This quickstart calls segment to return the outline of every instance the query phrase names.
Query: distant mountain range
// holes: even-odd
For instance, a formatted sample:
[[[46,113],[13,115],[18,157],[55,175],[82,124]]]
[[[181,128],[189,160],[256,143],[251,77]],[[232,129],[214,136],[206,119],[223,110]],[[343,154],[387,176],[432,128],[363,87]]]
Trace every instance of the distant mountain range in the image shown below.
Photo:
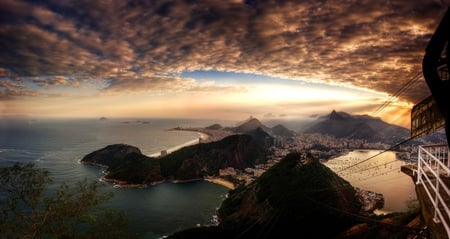
[[[305,133],[319,133],[333,136],[337,138],[360,139],[370,142],[381,142],[391,144],[397,143],[408,138],[410,134],[409,129],[385,122],[379,118],[372,117],[367,115],[354,115],[344,112],[338,112],[333,110],[330,114],[320,117],[302,132]],[[296,132],[288,128],[281,124],[278,124],[272,127],[268,127],[256,118],[252,117],[235,127],[223,127],[217,124],[212,125],[205,128],[215,130],[220,129],[230,131],[234,133],[247,134],[252,135],[256,140],[261,141],[268,137],[291,137],[296,135]]]
[[[257,133],[258,129],[260,129],[267,133],[270,137],[278,136],[291,137],[296,135],[295,131],[291,130],[280,124],[277,125],[273,127],[269,127],[265,125],[258,120],[258,119],[252,117],[247,120],[239,125],[235,127],[222,128],[225,130],[231,131],[235,133],[252,134],[253,134]],[[211,125],[213,126],[206,127],[209,128],[217,128],[217,125]]]
[[[345,112],[336,112],[334,109],[327,117],[323,117],[316,123],[304,131],[304,133],[314,133],[327,134],[338,138],[361,139],[367,140],[369,142],[376,142],[378,141],[386,143],[397,143],[409,137],[410,133],[409,129],[404,128],[399,126],[387,123],[383,121],[379,118],[375,118],[367,115],[351,115]]]

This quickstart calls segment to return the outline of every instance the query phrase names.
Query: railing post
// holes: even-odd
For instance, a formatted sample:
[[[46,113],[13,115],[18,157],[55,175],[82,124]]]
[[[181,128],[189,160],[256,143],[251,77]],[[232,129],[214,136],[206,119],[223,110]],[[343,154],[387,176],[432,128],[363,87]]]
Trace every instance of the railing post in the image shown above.
[[[422,158],[422,148],[423,147],[419,146],[418,153],[418,161],[417,176],[416,183],[417,185],[420,184],[420,180],[422,176],[421,174],[422,168],[421,168],[422,166],[422,162],[421,164]]]
[[[450,168],[450,157],[448,147],[444,147],[443,150],[444,148],[444,154],[443,158],[446,160],[446,164],[447,168]],[[450,175],[447,174],[447,176],[450,176]]]
[[[441,222],[438,216],[437,211],[440,210],[439,207],[439,196],[438,198],[439,192],[439,187],[440,183],[439,182],[439,178],[435,178],[436,182],[435,188],[436,186],[434,202],[435,207],[434,210],[434,215],[433,220],[435,223],[439,223]],[[436,175],[439,175],[440,167],[439,163],[438,165],[437,163],[436,171]]]
[[[418,176],[416,183],[417,185],[422,184],[428,200],[432,203],[433,209],[429,209],[434,211],[432,219],[434,223],[442,225],[446,232],[448,237],[450,238],[450,211],[447,199],[450,195],[450,190],[445,182],[442,181],[442,175],[450,175],[450,158],[448,146],[438,145],[431,145],[427,146],[419,146],[418,155],[418,168],[417,172]]]

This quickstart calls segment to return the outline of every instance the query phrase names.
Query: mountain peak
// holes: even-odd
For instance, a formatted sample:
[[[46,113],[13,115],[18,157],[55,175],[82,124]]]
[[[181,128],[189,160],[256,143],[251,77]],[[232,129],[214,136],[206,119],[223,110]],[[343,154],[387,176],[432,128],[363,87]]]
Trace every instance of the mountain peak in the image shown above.
[[[269,132],[270,130],[267,126],[263,125],[258,119],[251,117],[249,119],[240,125],[234,128],[234,131],[237,132],[245,133],[245,132],[259,128],[261,128],[266,131]]]
[[[333,110],[330,115],[330,120],[342,120],[345,118],[342,116],[334,110]]]
[[[257,118],[251,117],[243,124],[261,125],[262,125],[261,120],[260,122]]]
[[[318,122],[304,131],[306,133],[318,133],[331,135],[338,138],[364,139],[371,142],[381,141],[390,144],[398,142],[401,139],[408,137],[409,133],[409,130],[405,128],[387,123],[378,118],[374,118],[367,115],[351,115],[345,112],[336,112],[334,109],[329,116],[329,118]]]

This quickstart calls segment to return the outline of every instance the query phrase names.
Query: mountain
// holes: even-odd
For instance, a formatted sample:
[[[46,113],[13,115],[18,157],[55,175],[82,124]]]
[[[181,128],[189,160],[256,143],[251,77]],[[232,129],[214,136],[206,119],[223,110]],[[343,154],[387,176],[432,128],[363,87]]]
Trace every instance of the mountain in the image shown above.
[[[130,145],[122,144],[115,144],[113,145],[109,145],[103,148],[90,153],[82,158],[81,162],[87,164],[103,166],[107,167],[108,173],[104,176],[104,180],[117,182],[121,184],[143,184],[155,182],[163,180],[163,177],[161,173],[159,159],[148,157],[142,154],[139,148]]]
[[[267,153],[266,148],[255,140],[252,136],[243,134],[229,136],[219,141],[185,147],[166,156],[161,159],[161,169],[165,178],[173,180],[185,180],[202,178],[207,175],[218,175],[219,169],[231,167],[242,170],[248,167],[252,167],[256,164],[265,162]]]
[[[265,125],[269,125],[273,126],[278,125],[282,125],[287,128],[295,132],[301,132],[303,131],[314,123],[316,122],[318,115],[310,115],[310,116],[299,118],[270,118],[266,117],[262,119],[261,118],[261,122],[264,122]]]
[[[343,112],[336,112],[334,109],[329,116],[313,125],[305,130],[304,133],[316,133],[332,135],[338,138],[363,139],[372,142],[379,141],[389,143],[397,143],[409,137],[410,131],[405,128],[387,123],[378,118],[371,117],[367,115],[353,115]]]
[[[240,126],[230,128],[226,128],[226,129],[235,133],[241,133],[248,134],[253,132],[259,128],[267,133],[272,137],[277,136],[287,137],[291,137],[295,135],[295,132],[291,130],[280,124],[277,125],[271,128],[263,124],[262,122],[255,118],[251,117],[251,118],[239,125]]]
[[[258,128],[260,128],[267,132],[270,132],[271,130],[270,128],[261,123],[258,119],[252,117],[246,121],[238,126],[233,128],[228,129],[236,133],[245,133],[249,131],[254,130]]]
[[[223,128],[220,124],[214,124],[212,125],[211,125],[207,127],[205,127],[205,129],[212,130],[219,130]]]
[[[296,135],[295,132],[289,129],[288,129],[284,126],[280,124],[277,125],[271,128],[271,131],[273,135],[287,137],[292,137]]]
[[[249,135],[261,145],[267,146],[267,147],[271,146],[274,138],[262,128],[260,127],[257,128],[246,132],[244,133],[247,135]]]
[[[355,220],[346,214],[357,214],[360,206],[355,195],[355,189],[347,182],[318,161],[311,158],[302,158],[300,154],[294,153],[287,156],[267,171],[252,183],[247,186],[240,187],[229,192],[228,198],[224,200],[218,211],[220,223],[217,227],[203,227],[190,229],[176,233],[168,238],[282,238],[287,235],[304,238],[333,238],[355,224]]]
[[[121,144],[109,145],[104,148],[95,151],[85,156],[81,161],[82,163],[95,165],[106,166],[108,171],[104,178],[105,180],[114,181],[127,185],[134,184],[140,185],[145,184],[150,184],[164,180],[184,180],[199,179],[209,175],[218,175],[219,169],[230,167],[238,169],[243,169],[265,162],[267,153],[265,147],[260,144],[250,135],[232,135],[219,141],[194,145],[183,148],[161,158],[155,158],[144,156],[138,148],[130,145]]]

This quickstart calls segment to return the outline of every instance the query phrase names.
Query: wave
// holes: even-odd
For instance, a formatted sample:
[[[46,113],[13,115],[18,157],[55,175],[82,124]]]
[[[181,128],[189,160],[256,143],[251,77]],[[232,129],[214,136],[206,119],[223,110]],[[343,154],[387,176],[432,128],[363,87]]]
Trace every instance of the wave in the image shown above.
[[[41,161],[43,159],[49,158],[55,156],[59,154],[55,152],[51,152],[53,153],[48,153],[42,156],[38,157],[35,161]]]

